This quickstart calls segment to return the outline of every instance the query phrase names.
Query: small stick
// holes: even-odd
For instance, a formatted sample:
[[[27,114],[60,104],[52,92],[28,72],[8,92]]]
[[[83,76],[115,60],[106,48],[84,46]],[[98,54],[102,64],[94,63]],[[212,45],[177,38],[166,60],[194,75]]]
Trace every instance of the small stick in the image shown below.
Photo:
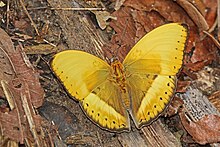
[[[220,40],[220,0],[218,0],[217,3],[218,4],[217,9],[217,21],[218,27],[217,25],[218,29],[218,40]]]
[[[7,4],[6,17],[6,28],[8,31],[9,19],[9,10],[10,0],[7,0]]]
[[[205,31],[202,32],[204,33],[210,37],[214,43],[218,48],[219,50],[220,48],[220,43],[215,39],[216,38],[212,36],[209,32]]]
[[[75,11],[103,11],[107,9],[105,8],[51,8],[51,10],[62,10]]]
[[[34,22],[28,12],[23,2],[23,0],[20,0],[20,3],[24,10],[26,14],[31,22],[31,24],[34,28],[38,36],[40,36],[39,32]]]
[[[103,11],[107,9],[105,8],[55,8],[41,7],[36,7],[34,8],[27,8],[27,10],[35,10],[44,9],[59,10],[65,10],[80,11]]]

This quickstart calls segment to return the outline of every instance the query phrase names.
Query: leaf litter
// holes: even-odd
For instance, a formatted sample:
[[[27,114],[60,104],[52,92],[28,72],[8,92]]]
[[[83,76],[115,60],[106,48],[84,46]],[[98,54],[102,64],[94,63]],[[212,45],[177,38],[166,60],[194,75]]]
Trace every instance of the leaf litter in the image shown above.
[[[113,5],[115,1],[110,2],[90,1],[74,1],[75,6],[91,7],[107,7],[108,13],[100,11],[97,13],[91,12],[97,15],[95,19],[98,23],[98,27],[102,29],[112,27],[114,31],[110,32],[110,41],[104,41],[103,51],[105,56],[110,59],[113,54],[118,54],[121,61],[136,42],[144,35],[151,30],[165,23],[172,22],[179,22],[187,24],[189,28],[189,35],[184,62],[183,70],[178,76],[179,80],[177,89],[182,95],[187,93],[187,99],[177,99],[181,95],[176,95],[169,113],[168,116],[172,116],[179,113],[183,126],[183,130],[191,135],[195,142],[201,144],[218,142],[219,128],[213,126],[219,119],[218,114],[208,113],[214,106],[219,106],[219,83],[217,79],[219,75],[216,69],[211,74],[205,70],[206,65],[218,66],[218,62],[219,58],[218,49],[211,39],[201,32],[205,30],[214,35],[215,33],[212,28],[216,26],[217,9],[217,2],[204,0],[189,1],[179,0],[174,1],[160,0],[151,0],[147,1],[137,0],[116,0],[117,5]],[[58,50],[44,44],[44,38],[56,44],[62,43],[67,44],[68,48],[82,48],[86,51],[97,50],[90,41],[87,41],[88,37],[84,36],[83,32],[85,25],[82,20],[91,19],[88,12],[77,12],[73,14],[81,14],[73,18],[71,12],[57,11],[57,13],[60,17],[57,25],[61,26],[61,30],[52,28],[55,24],[49,24],[49,30],[44,33],[38,30],[41,26],[45,26],[39,22],[29,32],[30,25],[25,17],[15,23],[15,27],[21,31],[19,36],[11,36],[15,40],[23,39],[23,44],[25,44],[24,51],[31,54],[44,54],[48,56],[52,53]],[[33,68],[26,57],[20,46],[15,49],[21,54],[10,54],[12,60],[8,60],[7,55],[2,54],[0,60],[0,64],[3,68],[2,77],[6,74],[3,84],[5,89],[0,91],[1,96],[5,97],[5,93],[19,99],[19,94],[28,101],[21,101],[28,106],[31,104],[36,108],[42,105],[42,99],[35,100],[34,97],[41,97],[43,93],[39,92],[39,75],[33,72]],[[35,121],[35,114],[30,110],[19,105],[21,114],[30,114]],[[58,5],[65,8],[67,3],[65,5],[61,2],[58,3],[47,1],[52,8]],[[39,35],[42,34],[40,41],[35,46],[31,41],[37,42],[35,39],[39,41],[33,32],[37,30]],[[36,122],[29,119],[25,124],[35,124],[37,129],[39,125],[36,118]],[[71,24],[71,19],[76,20],[83,16],[80,24]],[[14,65],[14,62],[25,66],[21,68]],[[93,34],[100,34],[97,28],[93,30]],[[208,106],[212,105],[210,109],[201,109],[207,104]],[[13,119],[17,119],[20,117],[16,111]],[[204,98],[207,99],[208,94],[210,99],[205,101],[205,104],[202,102]],[[177,120],[176,126],[181,126],[181,122]],[[34,134],[34,130],[29,128],[29,133]],[[36,84],[33,86],[28,83],[29,80]],[[196,96],[188,93],[190,90],[194,92]],[[30,4],[33,8],[39,5]],[[44,85],[44,88],[47,87],[46,92],[51,89]],[[32,13],[36,10],[27,9]],[[198,97],[195,103],[193,97]],[[194,110],[203,110],[202,113],[199,111],[191,111]],[[46,10],[47,13],[51,14],[50,10]],[[96,141],[90,138],[91,143]],[[47,20],[41,20],[46,24]],[[11,61],[15,67],[11,67]],[[210,134],[216,137],[210,138]],[[14,112],[18,106],[15,105]],[[37,22],[37,18],[35,20],[31,22]],[[31,37],[21,37],[26,35]],[[64,36],[64,40],[59,36]],[[21,62],[25,58],[25,63]],[[23,140],[18,137],[18,141]],[[35,17],[30,15],[28,18]],[[45,93],[47,96],[52,94]],[[96,25],[90,22],[90,25]],[[82,37],[73,37],[78,35]],[[200,96],[203,99],[199,101]],[[192,110],[188,107],[190,104]],[[25,135],[21,135],[20,137],[25,137]],[[29,74],[24,73],[26,70]],[[85,128],[87,127],[80,122]],[[79,28],[73,26],[78,25]],[[33,74],[35,78],[31,78]],[[73,112],[79,113],[77,110]],[[197,114],[205,114],[200,116]],[[18,123],[15,127],[19,127]],[[209,131],[209,135],[205,134]],[[76,141],[80,141],[79,137]],[[192,83],[195,86],[191,87]],[[187,116],[190,115],[190,120]],[[77,136],[77,133],[72,136]],[[74,125],[81,125],[77,123]]]
[[[18,45],[15,49],[11,40],[9,36],[1,29],[0,30],[1,42],[0,40],[1,47],[1,54],[5,59],[4,65],[7,66],[9,71],[1,70],[1,75],[7,74],[11,77],[3,76],[1,78],[1,89],[3,89],[4,93],[2,93],[1,97],[6,97],[10,106],[10,108],[7,113],[5,112],[0,112],[0,117],[1,135],[8,137],[12,140],[22,143],[23,145],[26,139],[26,143],[33,144],[40,146],[45,143],[42,136],[41,131],[41,122],[42,120],[40,116],[35,112],[34,108],[38,108],[42,105],[44,97],[44,93],[42,88],[39,82],[39,74],[33,68],[23,51],[21,45]],[[28,139],[26,138],[32,138],[32,141]]]

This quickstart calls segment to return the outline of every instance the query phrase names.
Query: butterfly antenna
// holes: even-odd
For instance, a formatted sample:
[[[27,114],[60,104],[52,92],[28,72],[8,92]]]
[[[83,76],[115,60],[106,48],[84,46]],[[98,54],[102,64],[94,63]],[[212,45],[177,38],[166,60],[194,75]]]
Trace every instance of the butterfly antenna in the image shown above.
[[[114,55],[118,56],[119,50],[119,49],[121,46],[122,40],[125,35],[128,25],[128,19],[126,19],[126,22],[125,27],[123,31],[120,39],[118,43],[117,42],[118,48],[116,50],[116,54]]]

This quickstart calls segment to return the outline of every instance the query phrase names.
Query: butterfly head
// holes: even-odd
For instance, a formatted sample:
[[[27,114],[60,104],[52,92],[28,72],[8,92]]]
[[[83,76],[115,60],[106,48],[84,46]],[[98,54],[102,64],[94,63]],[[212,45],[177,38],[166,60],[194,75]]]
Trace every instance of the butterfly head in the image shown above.
[[[113,77],[116,77],[120,79],[122,76],[123,78],[124,72],[124,68],[122,64],[118,58],[117,57],[113,57],[113,59],[112,57],[110,61],[112,62],[110,64],[112,69],[112,73]]]
[[[115,56],[110,59],[110,64],[113,64],[119,62],[119,61],[118,57]]]

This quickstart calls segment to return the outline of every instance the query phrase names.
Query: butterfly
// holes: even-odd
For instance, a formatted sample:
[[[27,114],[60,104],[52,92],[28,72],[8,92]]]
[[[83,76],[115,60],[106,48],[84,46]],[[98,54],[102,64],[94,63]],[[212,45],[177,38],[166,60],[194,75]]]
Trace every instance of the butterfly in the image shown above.
[[[131,118],[138,129],[146,125],[148,125],[157,118],[165,109],[171,100],[175,90],[177,80],[176,75],[179,71],[183,63],[184,50],[187,37],[187,28],[185,25],[177,23],[169,23],[161,26],[151,31],[137,42],[127,55],[122,63],[115,58],[110,64],[95,56],[85,52],[76,50],[66,50],[56,54],[51,62],[51,67],[56,76],[60,79],[65,88],[72,97],[78,100],[82,109],[88,117],[96,124],[102,128],[113,132],[130,131],[131,127],[130,122]]]

